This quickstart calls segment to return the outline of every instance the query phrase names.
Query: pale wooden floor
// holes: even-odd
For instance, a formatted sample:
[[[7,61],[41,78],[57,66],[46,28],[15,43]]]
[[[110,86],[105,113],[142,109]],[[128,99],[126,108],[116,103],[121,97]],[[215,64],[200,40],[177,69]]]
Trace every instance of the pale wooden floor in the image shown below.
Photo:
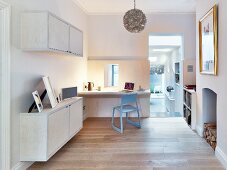
[[[84,127],[82,131],[67,144],[52,158],[46,163],[35,163],[29,170],[43,170],[56,169],[60,170],[95,169],[118,170],[167,170],[220,170],[224,169],[214,155],[214,151],[208,146],[206,142],[190,129],[186,124],[182,118],[150,118],[142,120],[142,129],[138,129],[127,125],[123,135],[117,133],[111,129],[110,119],[102,118],[89,118],[84,123]]]

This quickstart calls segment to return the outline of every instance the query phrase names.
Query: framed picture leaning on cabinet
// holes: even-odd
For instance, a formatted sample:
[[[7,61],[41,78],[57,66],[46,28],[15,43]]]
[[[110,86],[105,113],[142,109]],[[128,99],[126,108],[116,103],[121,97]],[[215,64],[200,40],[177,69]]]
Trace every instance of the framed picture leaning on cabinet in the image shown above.
[[[215,5],[208,11],[206,15],[201,18],[199,22],[199,52],[200,58],[199,56],[200,64],[200,73],[203,74],[217,75],[218,65],[218,22],[217,9],[217,5]]]
[[[52,108],[54,108],[58,103],[57,104],[57,99],[55,98],[57,98],[52,87],[50,82],[49,77],[46,76],[42,78],[47,92],[50,102]]]
[[[38,111],[41,112],[43,111],[43,107],[42,102],[38,93],[38,91],[34,91],[32,94],[37,107]]]

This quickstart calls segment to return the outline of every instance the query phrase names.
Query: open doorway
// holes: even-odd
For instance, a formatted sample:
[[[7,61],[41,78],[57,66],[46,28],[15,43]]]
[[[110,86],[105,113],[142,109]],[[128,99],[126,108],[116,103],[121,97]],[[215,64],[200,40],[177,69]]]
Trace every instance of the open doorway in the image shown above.
[[[181,69],[180,64],[183,59],[183,36],[179,34],[180,35],[172,34],[149,34],[149,50],[150,72],[150,89],[151,93],[150,104],[150,109],[151,117],[182,117],[182,113],[181,102],[183,105],[183,92],[181,84],[181,75],[180,77]]]

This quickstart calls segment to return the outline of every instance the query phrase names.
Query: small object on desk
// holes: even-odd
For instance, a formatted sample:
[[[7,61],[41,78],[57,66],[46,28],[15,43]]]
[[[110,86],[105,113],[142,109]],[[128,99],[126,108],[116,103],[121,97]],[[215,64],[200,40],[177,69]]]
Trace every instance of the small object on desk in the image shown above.
[[[87,83],[83,83],[83,91],[88,91],[88,88]]]
[[[94,87],[94,83],[92,82],[88,82],[88,91],[92,91]]]
[[[134,90],[134,83],[128,82],[126,82],[125,85],[124,90]]]
[[[140,86],[139,85],[139,90],[137,91],[145,91],[145,89],[144,89]]]
[[[101,86],[98,86],[98,89],[96,90],[101,91]]]

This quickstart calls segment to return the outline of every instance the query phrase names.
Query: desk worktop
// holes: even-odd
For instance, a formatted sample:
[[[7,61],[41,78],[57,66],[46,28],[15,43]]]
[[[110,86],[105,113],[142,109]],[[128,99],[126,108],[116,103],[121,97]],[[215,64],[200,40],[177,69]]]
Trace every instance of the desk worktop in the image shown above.
[[[83,91],[78,93],[78,96],[84,97],[88,96],[89,97],[95,97],[93,96],[100,97],[118,97],[124,94],[137,93],[139,97],[148,97],[150,96],[150,92],[149,90],[141,91],[135,91],[129,92],[123,91],[119,91],[115,90],[117,91]]]

